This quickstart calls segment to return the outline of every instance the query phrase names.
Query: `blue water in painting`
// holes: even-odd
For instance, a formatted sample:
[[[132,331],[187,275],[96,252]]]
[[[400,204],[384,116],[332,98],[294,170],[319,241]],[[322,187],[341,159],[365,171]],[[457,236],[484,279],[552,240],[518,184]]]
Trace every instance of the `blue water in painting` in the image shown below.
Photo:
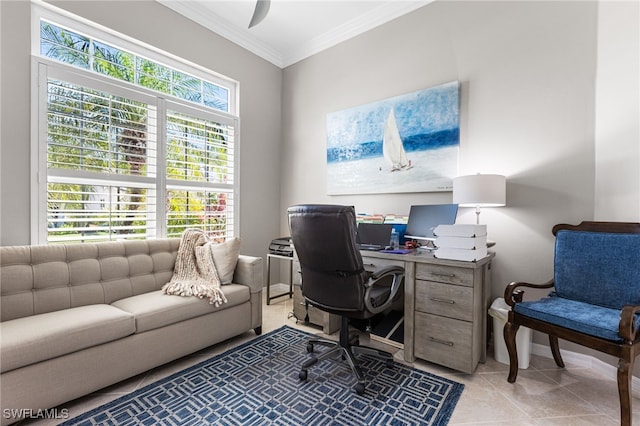
[[[459,128],[450,129],[404,137],[403,142],[404,148],[407,153],[418,151],[435,149],[458,145],[459,143]],[[327,163],[346,161],[351,161],[382,156],[383,154],[383,143],[381,139],[377,141],[371,141],[358,144],[337,146],[327,149]]]

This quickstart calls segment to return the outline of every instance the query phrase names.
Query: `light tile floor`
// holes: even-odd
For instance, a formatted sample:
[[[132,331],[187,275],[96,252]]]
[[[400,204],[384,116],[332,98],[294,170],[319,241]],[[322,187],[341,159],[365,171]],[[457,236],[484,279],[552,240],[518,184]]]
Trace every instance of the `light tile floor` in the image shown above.
[[[419,360],[414,363],[414,367],[463,383],[465,388],[450,421],[449,425],[507,425],[511,426],[570,425],[618,425],[620,417],[616,381],[584,367],[567,365],[565,369],[556,368],[554,360],[532,355],[529,369],[519,371],[516,383],[507,383],[508,366],[494,360],[490,351],[487,362],[479,365],[474,374],[467,374]],[[253,331],[247,333],[127,380],[61,406],[59,410],[68,409],[70,416],[74,417],[96,407],[245,342],[255,337]],[[290,317],[294,302],[286,296],[263,305],[263,333],[269,332],[285,324],[315,334],[323,334],[319,328],[296,323],[295,318]],[[374,341],[369,342],[367,336],[360,338],[362,344],[377,346],[395,354],[396,360],[403,362],[401,350]],[[640,398],[635,397],[633,403],[633,424],[640,424]],[[58,424],[53,420],[28,420],[17,424],[42,426]]]

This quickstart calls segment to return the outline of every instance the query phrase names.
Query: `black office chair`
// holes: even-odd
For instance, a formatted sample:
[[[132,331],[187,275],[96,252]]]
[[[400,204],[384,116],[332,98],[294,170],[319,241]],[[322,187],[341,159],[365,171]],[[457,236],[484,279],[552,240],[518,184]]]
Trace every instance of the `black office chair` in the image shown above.
[[[339,342],[322,339],[310,339],[306,350],[312,354],[315,345],[326,346],[331,348],[317,356],[312,355],[303,365],[299,375],[301,380],[307,380],[307,369],[319,361],[338,355],[347,360],[358,381],[354,388],[359,395],[365,394],[365,377],[356,358],[355,354],[365,354],[380,358],[386,362],[389,367],[393,366],[393,357],[390,353],[359,345],[358,335],[349,336],[349,319],[367,319],[388,309],[393,302],[401,286],[404,274],[404,268],[397,266],[390,266],[371,272],[365,270],[360,252],[356,244],[356,220],[354,208],[347,206],[325,205],[299,205],[288,208],[289,224],[293,245],[301,266],[302,280],[302,294],[308,303],[322,310],[342,317]]]

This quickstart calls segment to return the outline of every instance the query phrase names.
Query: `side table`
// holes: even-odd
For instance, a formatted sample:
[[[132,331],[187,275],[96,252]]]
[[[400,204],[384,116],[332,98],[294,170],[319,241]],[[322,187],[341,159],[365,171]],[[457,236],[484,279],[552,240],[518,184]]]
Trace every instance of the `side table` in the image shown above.
[[[267,302],[266,300],[267,305],[270,305],[271,300],[288,295],[291,299],[293,296],[293,256],[286,256],[268,253],[267,256]],[[271,279],[271,265],[272,259],[278,259],[283,260],[289,262],[289,290],[290,291],[273,296],[270,295]]]

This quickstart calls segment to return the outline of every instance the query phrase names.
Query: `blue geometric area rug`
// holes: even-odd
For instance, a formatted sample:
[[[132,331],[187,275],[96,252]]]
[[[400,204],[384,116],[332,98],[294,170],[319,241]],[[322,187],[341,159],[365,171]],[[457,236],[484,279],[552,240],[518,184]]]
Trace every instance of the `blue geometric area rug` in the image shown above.
[[[362,366],[367,378],[365,395],[360,396],[353,390],[356,380],[347,364],[338,357],[321,362],[309,369],[308,379],[302,382],[298,376],[301,364],[309,355],[306,351],[306,341],[312,335],[284,326],[239,346],[67,421],[63,425],[269,425],[446,425],[464,388],[462,384],[396,363],[392,368],[386,367],[384,362],[362,355]]]

